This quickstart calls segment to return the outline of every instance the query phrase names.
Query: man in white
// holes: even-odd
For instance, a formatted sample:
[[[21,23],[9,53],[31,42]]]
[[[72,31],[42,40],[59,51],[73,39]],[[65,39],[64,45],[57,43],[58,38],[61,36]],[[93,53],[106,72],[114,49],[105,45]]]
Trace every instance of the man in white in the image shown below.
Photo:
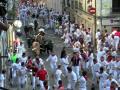
[[[21,58],[20,59],[21,64],[22,62],[26,63],[27,59],[26,53],[23,53]]]
[[[63,73],[66,77],[67,73],[67,68],[69,64],[68,57],[69,56],[62,56],[61,59],[61,64],[63,67]]]
[[[105,86],[104,88],[105,83],[106,79],[107,81],[108,75],[104,69],[104,67],[100,67],[100,72],[97,73],[97,77],[99,78],[99,90],[104,90]]]
[[[22,61],[21,66],[18,72],[19,78],[18,76],[19,82],[19,88],[23,88],[21,89],[25,88],[25,85],[27,81],[27,68],[25,67],[25,63],[23,62]]]
[[[50,65],[52,74],[53,76],[55,72],[56,71],[58,58],[53,51],[49,56],[46,61],[50,61]]]
[[[119,40],[120,42],[120,37],[116,35],[114,37],[114,41],[115,49],[118,50]]]
[[[97,74],[100,70],[101,64],[95,59],[94,58],[92,68],[92,72],[93,78],[92,78],[96,85],[97,81],[97,77],[96,76]]]
[[[99,52],[98,50],[97,53],[97,59],[99,63],[100,61],[100,59],[103,55],[105,58],[106,52],[102,49],[104,48],[100,48]]]
[[[103,56],[101,56],[100,61],[101,66],[105,68],[106,70],[108,66],[108,64],[106,60],[105,60]]]
[[[16,63],[12,63],[11,68],[12,78],[11,85],[15,86],[16,85],[18,84],[14,82],[17,80],[18,80],[17,74],[19,69],[20,69],[20,65],[18,57],[16,60]]]
[[[76,76],[75,72],[73,72],[71,67],[69,67],[67,68],[68,72],[68,77],[67,75],[68,82],[67,89],[70,90],[76,90],[75,86],[77,81],[77,74]]]
[[[117,83],[119,83],[112,77],[111,73],[108,77],[108,78],[105,82],[105,86],[104,84],[105,89],[103,90],[110,90],[111,85],[111,81],[112,83],[113,81]]]
[[[90,42],[92,41],[92,39],[91,35],[87,32],[86,33],[85,39],[86,45]]]
[[[21,41],[19,46],[18,44],[17,51],[18,55],[19,53],[19,57],[21,57],[24,52],[26,51],[23,43]]]
[[[96,39],[99,39],[101,34],[100,30],[98,29],[96,33]]]
[[[55,83],[58,87],[58,81],[61,80],[62,70],[61,69],[61,65],[58,65],[58,67],[55,73]]]
[[[82,74],[82,75],[79,80],[79,90],[87,90],[87,81],[85,77],[86,77],[87,73],[88,72],[83,71]]]

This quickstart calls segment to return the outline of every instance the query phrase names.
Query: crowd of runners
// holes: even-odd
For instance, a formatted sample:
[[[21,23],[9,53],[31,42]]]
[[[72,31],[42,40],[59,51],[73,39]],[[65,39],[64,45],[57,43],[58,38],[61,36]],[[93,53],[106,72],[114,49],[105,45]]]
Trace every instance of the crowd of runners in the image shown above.
[[[3,70],[0,74],[0,85],[1,87],[5,87],[5,81],[7,80],[11,86],[12,87],[19,87],[19,90],[25,90],[25,86],[27,85],[31,85],[31,90],[38,90],[35,88],[39,88],[39,90],[119,90],[120,88],[120,58],[119,54],[120,50],[120,29],[113,31],[109,32],[109,30],[102,30],[98,29],[95,34],[95,37],[93,37],[93,31],[90,27],[86,28],[83,23],[81,25],[74,23],[76,22],[69,21],[69,16],[66,11],[62,14],[61,14],[52,9],[50,9],[50,10],[43,5],[38,6],[32,6],[28,4],[23,4],[19,9],[19,19],[23,22],[23,26],[27,26],[31,24],[32,22],[33,30],[37,30],[42,27],[40,27],[39,19],[42,20],[45,30],[52,30],[57,38],[57,36],[63,40],[64,45],[63,50],[59,51],[62,53],[60,55],[56,55],[55,51],[54,50],[50,52],[48,56],[46,56],[47,60],[43,60],[40,56],[42,55],[38,55],[33,57],[27,54],[27,50],[25,45],[22,41],[22,40],[16,44],[14,50],[8,50],[8,60],[6,64],[7,66],[7,70]],[[46,68],[45,63],[46,63],[49,62],[50,70],[51,74],[49,74],[49,72]],[[70,54],[67,53],[68,48],[72,49]],[[50,86],[50,82],[54,82],[54,85]],[[67,84],[64,84],[64,79],[67,80]],[[51,77],[53,81],[48,80],[50,79]],[[95,38],[95,41],[93,41],[93,38]],[[37,21],[37,25],[35,24]],[[78,88],[75,87],[77,86]]]

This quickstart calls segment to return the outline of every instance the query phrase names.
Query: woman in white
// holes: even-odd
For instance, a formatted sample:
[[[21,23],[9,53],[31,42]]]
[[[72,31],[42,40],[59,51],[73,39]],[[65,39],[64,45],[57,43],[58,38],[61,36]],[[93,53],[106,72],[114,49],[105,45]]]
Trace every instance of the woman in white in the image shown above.
[[[56,71],[58,58],[53,51],[49,56],[46,61],[50,61],[50,65],[53,76],[55,72]]]

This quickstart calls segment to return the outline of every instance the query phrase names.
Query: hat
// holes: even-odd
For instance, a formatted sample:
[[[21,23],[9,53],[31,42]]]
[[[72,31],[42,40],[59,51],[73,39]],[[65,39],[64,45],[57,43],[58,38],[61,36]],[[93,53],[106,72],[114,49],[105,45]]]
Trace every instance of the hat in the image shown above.
[[[37,31],[42,32],[44,32],[44,30],[45,29],[41,28]]]
[[[34,27],[34,24],[33,23],[29,23],[29,27],[30,26]]]

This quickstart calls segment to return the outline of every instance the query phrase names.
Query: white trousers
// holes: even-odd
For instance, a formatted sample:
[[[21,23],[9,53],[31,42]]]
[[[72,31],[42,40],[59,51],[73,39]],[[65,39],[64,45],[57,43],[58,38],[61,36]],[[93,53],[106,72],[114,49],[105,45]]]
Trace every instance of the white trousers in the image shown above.
[[[35,89],[35,83],[36,79],[34,75],[32,78],[32,89]]]
[[[72,66],[73,71],[75,72],[77,76],[77,81],[80,77],[80,73],[79,75],[80,69],[80,67],[78,66]]]
[[[57,66],[57,64],[55,63],[50,63],[50,68],[51,66],[52,73],[55,73]]]
[[[63,66],[63,74],[66,76],[68,72],[67,67],[69,66],[65,64]]]
[[[114,36],[114,44],[117,51],[118,49],[118,47],[120,39],[119,36]]]
[[[44,90],[44,83],[43,85],[44,81],[39,80],[40,88],[40,90]]]
[[[67,89],[70,90],[68,89],[72,90],[70,89],[75,90],[76,90],[75,85],[76,85],[76,81],[70,81],[69,83],[68,81]]]

